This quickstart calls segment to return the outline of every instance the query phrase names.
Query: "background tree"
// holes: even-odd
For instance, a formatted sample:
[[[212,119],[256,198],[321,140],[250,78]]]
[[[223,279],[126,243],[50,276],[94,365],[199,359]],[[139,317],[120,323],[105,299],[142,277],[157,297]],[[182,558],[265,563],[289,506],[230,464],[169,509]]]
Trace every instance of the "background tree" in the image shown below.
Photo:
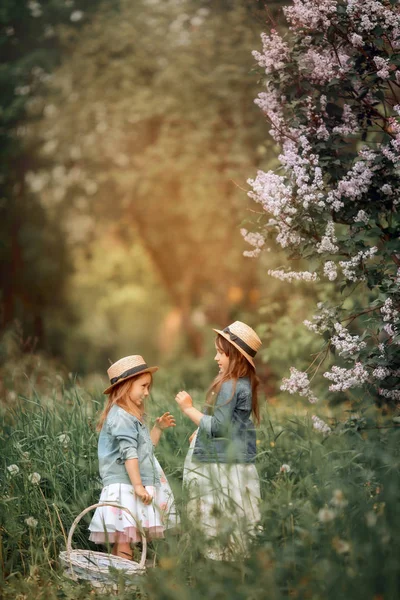
[[[76,3],[45,0],[41,2],[35,0],[21,3],[5,0],[0,10],[0,49],[1,53],[0,76],[0,231],[1,243],[0,250],[1,328],[7,328],[14,319],[18,319],[23,323],[26,335],[32,334],[39,345],[43,343],[44,333],[44,312],[55,310],[63,300],[63,286],[70,269],[67,251],[58,219],[52,220],[40,204],[34,190],[27,189],[25,177],[27,171],[39,168],[43,162],[35,153],[36,141],[26,144],[27,123],[37,95],[44,93],[54,67],[59,64],[62,53],[60,30],[61,25],[77,28],[88,18],[99,2],[80,0]]]

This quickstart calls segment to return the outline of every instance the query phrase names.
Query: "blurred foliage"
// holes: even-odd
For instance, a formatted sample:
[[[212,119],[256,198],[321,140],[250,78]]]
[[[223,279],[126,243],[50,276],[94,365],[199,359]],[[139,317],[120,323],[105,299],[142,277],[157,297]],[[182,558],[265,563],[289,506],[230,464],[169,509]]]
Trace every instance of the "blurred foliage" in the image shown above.
[[[25,136],[30,118],[30,110],[37,96],[44,93],[51,78],[51,73],[62,59],[63,44],[60,35],[60,27],[80,29],[82,24],[89,19],[92,11],[98,7],[100,0],[79,0],[75,2],[65,2],[61,0],[49,0],[22,2],[3,0],[0,10],[0,238],[0,300],[1,304],[0,325],[3,329],[8,326],[17,318],[22,322],[27,335],[34,335],[38,344],[43,346],[45,338],[45,312],[55,311],[64,300],[64,285],[71,268],[60,220],[46,211],[33,191],[26,188],[26,172],[52,162],[50,158],[44,159],[36,154],[37,140],[32,140],[27,145]]]

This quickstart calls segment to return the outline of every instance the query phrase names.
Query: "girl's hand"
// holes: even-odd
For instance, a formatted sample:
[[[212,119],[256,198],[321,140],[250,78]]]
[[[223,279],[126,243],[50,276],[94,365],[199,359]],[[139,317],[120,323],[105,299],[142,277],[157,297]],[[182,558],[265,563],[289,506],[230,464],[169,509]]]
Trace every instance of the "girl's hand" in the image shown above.
[[[169,412],[165,412],[162,416],[157,418],[155,422],[155,426],[159,428],[162,431],[167,428],[176,426],[175,418]]]
[[[179,406],[182,412],[186,412],[184,411],[188,409],[193,407],[193,401],[190,395],[185,391],[181,391],[176,395],[175,399]]]
[[[189,438],[189,443],[190,445],[192,441],[196,434],[198,430],[197,428],[191,435]]]
[[[135,493],[139,498],[145,505],[149,505],[152,501],[153,498],[152,495],[147,492],[145,488],[142,484],[138,484],[134,486],[134,489]]]

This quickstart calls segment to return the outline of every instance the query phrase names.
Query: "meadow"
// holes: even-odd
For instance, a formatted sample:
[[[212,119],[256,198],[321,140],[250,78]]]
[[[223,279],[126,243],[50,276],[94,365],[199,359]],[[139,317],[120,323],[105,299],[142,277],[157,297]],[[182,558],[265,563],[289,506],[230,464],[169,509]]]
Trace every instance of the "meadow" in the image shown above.
[[[159,563],[142,578],[136,591],[125,587],[122,581],[115,595],[94,590],[86,583],[75,583],[64,576],[58,560],[59,552],[65,549],[67,532],[75,517],[86,507],[98,501],[101,486],[98,477],[95,419],[102,402],[101,396],[90,396],[72,384],[57,397],[19,397],[1,409],[1,433],[0,556],[2,593],[5,600],[110,598],[188,599],[219,598],[280,600],[286,598],[318,600],[394,600],[400,597],[400,527],[399,500],[400,432],[395,418],[381,415],[375,408],[359,414],[339,408],[330,414],[326,406],[295,405],[283,400],[264,409],[262,423],[258,431],[258,453],[257,464],[262,486],[262,528],[252,540],[250,556],[243,561],[230,563],[208,561],[202,557],[203,541],[194,524],[185,519],[185,499],[181,486],[183,463],[193,426],[176,411],[177,427],[166,432],[156,452],[175,492],[182,519],[181,532],[155,544]],[[156,391],[149,402],[150,419],[171,407],[172,393],[160,395]],[[87,528],[90,518],[88,514],[79,524],[72,543],[75,548],[89,548]],[[311,417],[314,411],[331,425],[331,434],[315,430]],[[201,392],[189,389],[200,406]]]

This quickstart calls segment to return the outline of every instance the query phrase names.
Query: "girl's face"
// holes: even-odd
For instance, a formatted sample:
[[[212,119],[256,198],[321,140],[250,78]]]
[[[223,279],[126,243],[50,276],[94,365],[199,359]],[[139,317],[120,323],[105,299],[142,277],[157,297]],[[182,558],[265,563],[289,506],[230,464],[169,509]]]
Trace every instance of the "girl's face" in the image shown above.
[[[129,399],[134,405],[138,407],[142,407],[145,399],[149,394],[152,378],[150,373],[145,373],[134,380],[131,387],[128,395]]]
[[[219,367],[219,371],[222,375],[222,373],[226,373],[228,371],[229,361],[229,357],[224,352],[219,349],[217,345],[215,345],[216,350],[216,354],[214,360],[217,361]]]

